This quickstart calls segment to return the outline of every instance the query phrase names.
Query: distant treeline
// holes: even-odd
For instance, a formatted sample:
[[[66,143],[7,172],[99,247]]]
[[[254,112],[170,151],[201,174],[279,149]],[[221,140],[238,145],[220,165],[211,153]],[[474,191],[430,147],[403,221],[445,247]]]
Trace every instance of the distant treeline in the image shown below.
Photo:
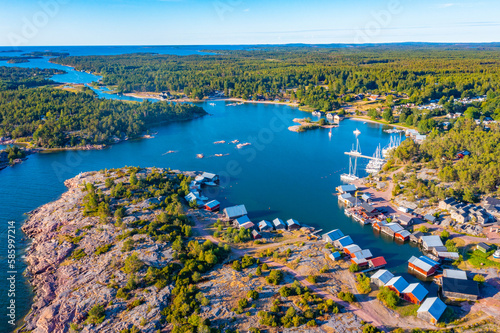
[[[196,55],[184,56],[149,54],[135,54],[104,56],[75,56],[54,58],[52,62],[73,66],[79,70],[98,72],[103,76],[103,84],[117,86],[119,92],[146,91],[185,93],[189,97],[199,99],[211,95],[216,91],[224,91],[226,96],[258,99],[289,98],[318,109],[331,110],[339,107],[342,102],[351,100],[353,94],[370,92],[376,94],[397,92],[408,94],[410,102],[419,104],[433,99],[448,98],[452,96],[456,98],[476,96],[499,90],[500,47],[473,49],[442,47],[395,47],[381,46],[368,48],[335,48],[279,47],[250,50],[224,51],[215,55]]]

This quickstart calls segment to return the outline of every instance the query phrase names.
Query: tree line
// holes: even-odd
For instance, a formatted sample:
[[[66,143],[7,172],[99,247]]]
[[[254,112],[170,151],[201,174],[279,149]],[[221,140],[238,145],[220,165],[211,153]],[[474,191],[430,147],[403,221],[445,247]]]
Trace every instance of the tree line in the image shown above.
[[[132,138],[137,137],[152,126],[166,122],[191,119],[207,114],[202,108],[193,105],[162,102],[153,103],[146,101],[139,103],[133,103],[96,98],[90,89],[77,93],[44,87],[37,89],[29,89],[11,90],[0,92],[0,136],[10,137],[24,141],[32,142],[34,146],[47,148],[70,147],[89,144],[101,144],[112,143],[115,139]]]
[[[474,49],[435,47],[397,47],[380,46],[371,48],[316,48],[272,47],[255,50],[226,51],[212,55],[194,55],[186,56],[147,54],[100,56],[78,56],[60,57],[50,60],[56,63],[73,66],[78,70],[89,70],[103,75],[102,84],[116,86],[119,92],[146,91],[181,93],[197,100],[209,96],[216,91],[224,91],[226,96],[248,99],[291,99],[318,109],[331,110],[352,99],[352,94],[369,93],[379,94],[404,93],[412,103],[421,103],[434,99],[483,95],[490,91],[499,91],[499,64],[497,47]]]

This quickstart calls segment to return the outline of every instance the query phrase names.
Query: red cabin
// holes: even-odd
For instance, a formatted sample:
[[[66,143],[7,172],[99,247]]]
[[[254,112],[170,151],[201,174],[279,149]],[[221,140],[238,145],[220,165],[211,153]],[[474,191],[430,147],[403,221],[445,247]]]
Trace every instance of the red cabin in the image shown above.
[[[204,209],[208,211],[216,211],[220,209],[220,203],[216,200],[214,200],[207,203],[203,206]]]
[[[425,277],[428,277],[434,274],[435,274],[436,270],[439,266],[439,263],[436,262],[424,256],[422,256],[419,258],[412,256],[408,262],[408,268],[412,271],[414,271],[419,274]]]
[[[395,234],[395,238],[403,242],[409,239],[411,234],[408,230],[403,230],[399,232],[396,232]]]
[[[387,263],[384,257],[380,256],[369,260],[369,265],[371,268],[378,269],[385,267]]]

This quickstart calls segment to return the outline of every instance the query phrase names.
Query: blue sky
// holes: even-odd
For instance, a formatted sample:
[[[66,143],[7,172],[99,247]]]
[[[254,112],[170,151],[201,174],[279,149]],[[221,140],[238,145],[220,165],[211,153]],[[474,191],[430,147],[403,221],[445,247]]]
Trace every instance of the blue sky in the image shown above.
[[[225,44],[346,43],[372,43],[413,41],[422,42],[500,42],[500,0],[473,1],[433,0],[351,0],[347,1],[331,0],[207,0],[15,0],[0,0],[0,46],[58,45],[202,45]]]

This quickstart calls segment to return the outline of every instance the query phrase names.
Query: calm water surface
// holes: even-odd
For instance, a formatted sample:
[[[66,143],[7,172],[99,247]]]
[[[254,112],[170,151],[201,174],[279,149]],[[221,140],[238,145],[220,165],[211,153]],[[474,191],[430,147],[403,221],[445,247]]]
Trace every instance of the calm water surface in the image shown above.
[[[25,267],[21,257],[29,241],[23,238],[20,227],[27,216],[23,214],[57,198],[66,190],[63,181],[81,172],[126,166],[161,167],[184,170],[202,170],[225,175],[222,186],[209,195],[218,199],[224,205],[245,204],[252,220],[257,221],[279,217],[283,219],[293,218],[303,223],[327,230],[339,228],[363,248],[370,249],[375,256],[383,255],[388,262],[389,269],[414,281],[406,272],[406,263],[410,256],[419,254],[419,250],[407,244],[399,245],[374,234],[370,226],[363,226],[346,217],[338,205],[334,188],[340,184],[339,175],[348,169],[348,157],[342,153],[349,150],[355,139],[353,132],[357,128],[361,131],[360,142],[363,153],[371,156],[380,142],[384,146],[391,140],[380,125],[349,120],[343,122],[339,128],[333,128],[331,139],[326,128],[297,134],[286,129],[293,124],[293,118],[308,116],[308,114],[286,106],[247,104],[239,106],[226,106],[226,102],[220,101],[213,106],[201,104],[211,115],[197,120],[172,124],[153,129],[158,132],[154,139],[130,141],[122,143],[101,151],[44,153],[33,155],[23,164],[0,171],[0,235],[0,258],[3,267],[6,260],[6,230],[8,221],[16,221],[18,250],[17,313],[18,320],[27,313],[31,303],[32,293],[28,283],[21,274]],[[89,83],[99,77],[63,67],[70,73],[55,77],[59,82],[76,83]],[[45,58],[19,65],[34,67],[60,66],[51,64]],[[240,150],[233,144],[213,144],[219,140],[249,142],[253,144]],[[3,268],[0,273],[1,291],[6,289],[6,272]],[[0,297],[1,317],[5,318],[6,296]],[[12,328],[1,324],[0,332],[11,332]],[[197,154],[205,154],[204,160],[196,158]],[[230,154],[223,157],[215,157],[214,154]],[[114,96],[102,93],[107,99]],[[169,150],[177,153],[166,154]]]

